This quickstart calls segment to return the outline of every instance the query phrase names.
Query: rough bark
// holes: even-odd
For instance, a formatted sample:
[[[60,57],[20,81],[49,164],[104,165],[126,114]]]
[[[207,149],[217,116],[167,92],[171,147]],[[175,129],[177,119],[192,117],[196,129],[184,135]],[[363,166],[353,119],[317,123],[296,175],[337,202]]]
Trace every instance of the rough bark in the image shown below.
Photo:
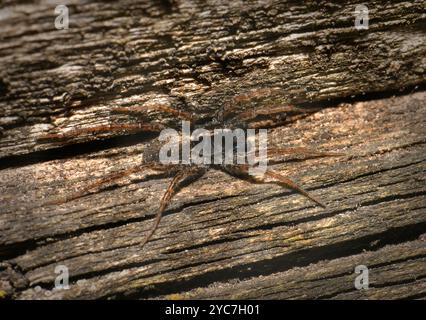
[[[361,32],[353,27],[355,1],[342,4],[300,4],[286,1],[274,2],[164,1],[158,2],[70,2],[70,30],[55,30],[53,5],[42,2],[36,5],[3,3],[0,8],[0,124],[2,128],[0,140],[0,260],[0,297],[25,298],[107,298],[118,297],[147,298],[425,298],[424,235],[426,223],[425,177],[426,165],[426,92],[421,92],[425,79],[425,1],[397,2],[374,1],[370,3],[370,30]],[[295,104],[299,111],[278,119],[266,117],[271,146],[309,146],[323,150],[347,153],[345,157],[321,159],[294,160],[273,168],[291,177],[327,204],[326,210],[315,206],[303,197],[273,184],[255,185],[212,171],[176,196],[152,240],[144,248],[140,247],[169,179],[152,172],[142,172],[95,191],[85,197],[59,205],[45,205],[48,201],[74,192],[110,172],[140,164],[144,149],[153,135],[140,134],[125,138],[112,138],[116,134],[83,135],[58,143],[41,143],[36,139],[44,134],[99,124],[127,122],[130,118],[110,112],[117,107],[165,103],[174,108],[199,115],[206,122],[218,108],[263,87],[274,89],[274,105]],[[360,263],[370,267],[372,288],[364,292],[354,289],[354,267]],[[71,289],[52,290],[56,265],[65,265],[70,269]],[[158,112],[150,112],[147,120],[174,126],[176,120]],[[270,98],[239,104],[239,108],[271,108]]]

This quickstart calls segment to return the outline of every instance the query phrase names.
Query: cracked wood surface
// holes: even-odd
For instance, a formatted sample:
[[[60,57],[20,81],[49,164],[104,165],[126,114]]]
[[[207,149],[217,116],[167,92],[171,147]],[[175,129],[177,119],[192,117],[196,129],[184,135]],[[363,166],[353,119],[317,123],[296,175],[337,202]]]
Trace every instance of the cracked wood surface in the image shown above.
[[[390,245],[376,251],[367,252],[342,258],[319,262],[305,267],[297,267],[284,272],[276,273],[266,276],[261,276],[242,281],[230,281],[226,283],[214,283],[206,288],[199,288],[179,294],[173,294],[159,297],[163,299],[255,299],[260,297],[264,299],[396,299],[408,299],[423,298],[426,290],[426,238],[423,234],[419,240],[408,242],[398,245]],[[354,266],[368,265],[369,271],[369,290],[354,290],[355,279],[359,274],[354,273]]]
[[[373,1],[369,3],[371,19],[369,31],[359,31],[354,28],[354,11],[357,1],[346,1],[345,4],[300,4],[284,1],[252,1],[245,3],[238,1],[144,1],[96,2],[70,1],[70,30],[55,30],[53,22],[55,17],[52,3],[41,1],[35,5],[23,4],[13,8],[6,3],[2,5],[0,56],[0,125],[3,129],[0,144],[0,156],[24,154],[57,146],[37,143],[36,138],[48,132],[63,132],[71,128],[126,121],[110,111],[117,107],[128,106],[148,106],[154,103],[161,103],[209,118],[213,110],[232,101],[233,96],[258,88],[274,88],[280,92],[274,104],[297,104],[309,111],[308,106],[318,106],[343,97],[360,96],[367,93],[397,90],[423,83],[425,73],[426,45],[424,39],[425,1]],[[149,119],[171,125],[174,120],[152,111]],[[72,143],[90,140],[94,137],[83,135],[67,142]],[[113,136],[112,132],[95,138]],[[261,102],[256,108],[264,107]]]
[[[1,239],[5,253],[16,255],[8,261],[25,275],[29,286],[17,294],[20,298],[39,298],[154,297],[159,294],[171,294],[212,282],[264,275],[319,261],[358,253],[396,242],[414,240],[425,231],[425,200],[426,140],[424,120],[426,115],[425,92],[418,92],[411,95],[374,101],[343,105],[321,111],[289,126],[272,129],[268,137],[278,145],[308,145],[314,142],[321,150],[344,151],[348,156],[344,158],[312,159],[304,161],[294,161],[273,166],[279,172],[291,176],[327,204],[326,210],[316,207],[305,198],[275,185],[255,185],[232,178],[220,172],[211,171],[203,178],[179,193],[173,201],[153,239],[142,249],[140,243],[151,224],[151,218],[169,179],[144,173],[137,174],[114,187],[96,191],[88,196],[59,206],[37,206],[44,199],[71,192],[76,186],[83,186],[112,168],[123,167],[138,163],[144,144],[107,150],[64,160],[53,160],[16,169],[1,170],[3,201],[8,201],[1,215]],[[49,292],[45,295],[34,289],[38,285],[46,290],[50,289],[55,278],[54,268],[59,264],[68,266],[73,284],[69,290]],[[414,288],[420,288],[418,294],[424,294],[424,288],[413,279]]]
[[[55,30],[52,4],[43,1],[36,5],[22,4],[12,8],[9,1],[0,5],[0,156],[2,160],[0,175],[0,295],[15,298],[212,298],[425,298],[424,234],[426,225],[425,176],[426,166],[425,91],[390,97],[402,89],[425,85],[425,1],[399,2],[372,1],[369,5],[371,18],[369,31],[358,31],[353,28],[354,1],[344,5],[280,2],[192,2],[70,2],[70,30]],[[36,139],[45,133],[64,132],[73,128],[128,121],[129,117],[112,113],[113,108],[127,106],[149,106],[158,102],[199,116],[207,122],[216,109],[231,103],[244,110],[267,110],[275,105],[295,104],[299,111],[282,117],[260,117],[270,126],[269,143],[275,146],[310,146],[321,150],[347,153],[345,157],[286,162],[273,168],[295,180],[327,204],[327,209],[316,208],[305,198],[273,184],[256,185],[212,171],[176,196],[152,240],[144,248],[140,247],[169,179],[148,170],[92,192],[86,197],[58,205],[45,205],[48,201],[69,194],[114,171],[140,164],[145,146],[153,136],[143,134],[119,140],[111,139],[95,144],[90,140],[111,138],[115,134],[81,135],[60,143],[41,144]],[[371,268],[372,291],[358,292],[353,286],[355,264],[361,261]],[[52,290],[56,265],[69,266],[72,288],[62,291]],[[273,88],[273,97],[236,103],[258,88]],[[146,119],[175,127],[176,120],[152,109]]]

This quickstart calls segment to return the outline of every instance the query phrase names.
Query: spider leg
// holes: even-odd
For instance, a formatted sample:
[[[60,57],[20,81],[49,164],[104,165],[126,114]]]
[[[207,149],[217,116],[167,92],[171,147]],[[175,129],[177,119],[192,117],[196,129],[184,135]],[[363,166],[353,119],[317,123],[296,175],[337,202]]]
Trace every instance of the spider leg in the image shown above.
[[[245,120],[256,118],[258,116],[269,116],[277,114],[286,113],[291,113],[300,112],[300,109],[292,105],[283,105],[281,106],[276,106],[260,108],[254,108],[250,110],[244,111],[237,114],[236,117],[240,119]]]
[[[158,164],[143,164],[131,168],[114,172],[85,187],[83,189],[63,198],[45,203],[43,205],[56,205],[60,204],[83,197],[89,194],[92,189],[98,188],[108,183],[113,182],[119,179],[130,175],[134,173],[140,172],[146,169],[151,169],[159,171],[165,170],[165,167]]]
[[[197,180],[199,178],[206,172],[206,169],[202,167],[189,167],[179,171],[175,176],[174,176],[162,198],[160,202],[160,206],[156,214],[153,226],[152,227],[141,244],[142,247],[148,242],[157,229],[162,217],[163,212],[165,211],[171,200],[174,195],[182,188]]]
[[[129,108],[123,107],[115,108],[111,111],[116,113],[135,114],[146,114],[147,110],[156,110],[171,114],[183,120],[193,121],[193,117],[190,113],[174,109],[167,105],[163,104],[152,104],[154,105],[150,105],[134,107]]]
[[[62,140],[77,137],[83,134],[88,134],[119,132],[133,133],[140,132],[157,132],[161,131],[164,127],[159,124],[149,124],[136,123],[132,124],[115,124],[101,125],[92,127],[84,128],[78,128],[74,129],[61,133],[54,133],[43,135],[36,140],[43,142],[47,142],[53,140]]]
[[[258,89],[253,89],[241,94],[235,95],[230,101],[226,103],[224,108],[223,115],[224,119],[228,118],[233,114],[235,114],[236,109],[241,106],[269,96],[275,92],[279,92],[279,88],[256,88]]]
[[[326,157],[341,156],[345,156],[345,154],[343,153],[326,152],[316,151],[317,150],[301,147],[288,147],[282,148],[272,147],[267,149],[267,154],[270,155],[274,156],[285,155],[300,155],[310,157]],[[248,152],[248,154],[255,152],[257,150],[253,150],[255,151]]]
[[[296,191],[297,191],[320,206],[324,208],[326,207],[323,203],[310,194],[299,186],[296,183],[280,174],[270,169],[266,169],[265,175],[270,177],[274,179],[280,183]]]
[[[277,183],[291,189],[295,190],[320,206],[324,208],[326,207],[324,204],[288,178],[270,169],[266,169],[264,175],[273,179]],[[246,164],[241,164],[239,165],[234,165],[224,166],[223,169],[228,173],[234,176],[236,176],[259,183],[265,183],[264,179],[260,178],[250,175],[249,170],[249,166]]]

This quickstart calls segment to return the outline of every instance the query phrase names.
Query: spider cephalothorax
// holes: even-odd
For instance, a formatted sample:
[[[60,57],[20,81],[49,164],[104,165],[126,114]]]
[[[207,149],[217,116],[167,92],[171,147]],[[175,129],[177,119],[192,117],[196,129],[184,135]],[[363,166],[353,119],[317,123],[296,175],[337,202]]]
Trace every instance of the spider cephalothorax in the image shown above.
[[[277,183],[297,191],[324,208],[322,203],[304,190],[291,180],[268,168],[263,171],[263,175],[259,177],[251,174],[250,169],[260,163],[251,161],[245,163],[237,162],[235,155],[233,163],[219,163],[212,161],[208,163],[197,163],[185,161],[172,163],[165,163],[160,158],[160,152],[165,142],[161,140],[161,135],[150,141],[144,149],[143,160],[141,164],[135,167],[115,172],[106,176],[82,190],[54,203],[63,203],[86,195],[93,189],[121,178],[148,169],[159,171],[173,177],[161,200],[154,224],[142,242],[143,246],[151,237],[157,228],[162,216],[173,196],[183,187],[200,178],[209,169],[221,170],[233,176],[253,181],[263,182],[266,177]],[[195,114],[177,110],[168,105],[155,104],[148,107],[116,108],[111,112],[123,113],[143,119],[149,108],[192,124],[194,128],[205,128],[211,130],[215,128],[229,129],[244,128],[258,128],[269,123],[266,116],[272,116],[278,119],[285,119],[286,115],[298,112],[298,108],[290,105],[277,105],[273,103],[275,99],[269,99],[273,102],[268,104],[266,108],[256,108],[256,100],[273,96],[275,90],[269,89],[257,89],[233,97],[230,102],[226,103],[205,123]],[[136,123],[122,124],[114,124],[76,129],[62,133],[51,133],[40,137],[40,141],[51,141],[67,139],[84,134],[94,134],[106,132],[123,132],[127,133],[142,132],[160,132],[166,128],[162,123],[148,123],[141,121]],[[311,157],[332,156],[338,156],[342,154],[320,152],[301,147],[291,148],[283,148],[267,147],[267,163],[278,156],[287,155],[298,155]],[[244,108],[244,105],[252,103],[251,108]],[[223,149],[219,151],[223,156],[225,152]]]

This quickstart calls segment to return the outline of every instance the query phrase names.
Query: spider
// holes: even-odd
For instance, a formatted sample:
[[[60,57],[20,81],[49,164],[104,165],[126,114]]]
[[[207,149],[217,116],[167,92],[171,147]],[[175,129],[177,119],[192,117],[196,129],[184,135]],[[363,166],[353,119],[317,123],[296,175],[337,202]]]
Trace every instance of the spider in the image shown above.
[[[125,123],[93,126],[89,128],[78,128],[62,133],[51,133],[41,136],[38,140],[43,143],[73,138],[85,134],[114,133],[123,133],[152,132],[157,133],[166,128],[163,124],[156,122],[147,122],[143,121],[149,110],[162,113],[183,120],[190,121],[194,127],[212,129],[220,126],[231,129],[239,127],[246,128],[256,128],[270,124],[270,120],[261,120],[265,118],[269,119],[275,115],[275,120],[282,120],[284,115],[303,113],[292,105],[262,104],[258,103],[272,96],[278,90],[269,88],[263,88],[248,91],[242,94],[236,95],[215,112],[208,122],[195,114],[175,109],[169,105],[160,103],[134,107],[116,107],[111,112],[129,115],[138,119],[138,123]],[[140,165],[111,173],[86,187],[62,199],[49,202],[48,204],[61,204],[88,195],[92,190],[132,174],[149,169],[161,172],[172,178],[165,192],[162,197],[151,228],[141,243],[141,248],[151,239],[159,225],[163,214],[174,196],[184,187],[199,179],[210,169],[220,170],[235,177],[259,183],[265,183],[266,179],[253,176],[249,174],[250,165],[246,164],[211,164],[207,165],[199,164],[162,164],[159,159],[159,151],[163,144],[157,136],[148,143],[143,153],[143,160]],[[268,156],[276,157],[280,156],[291,155],[314,157],[343,156],[344,154],[338,153],[322,152],[302,147],[296,147],[280,148],[272,147],[267,149]],[[325,208],[324,204],[288,178],[271,169],[267,168],[263,176],[270,179],[275,183],[294,190],[311,200],[317,205]],[[285,161],[268,158],[268,162],[280,163]],[[247,104],[254,104],[253,109],[247,108]]]

